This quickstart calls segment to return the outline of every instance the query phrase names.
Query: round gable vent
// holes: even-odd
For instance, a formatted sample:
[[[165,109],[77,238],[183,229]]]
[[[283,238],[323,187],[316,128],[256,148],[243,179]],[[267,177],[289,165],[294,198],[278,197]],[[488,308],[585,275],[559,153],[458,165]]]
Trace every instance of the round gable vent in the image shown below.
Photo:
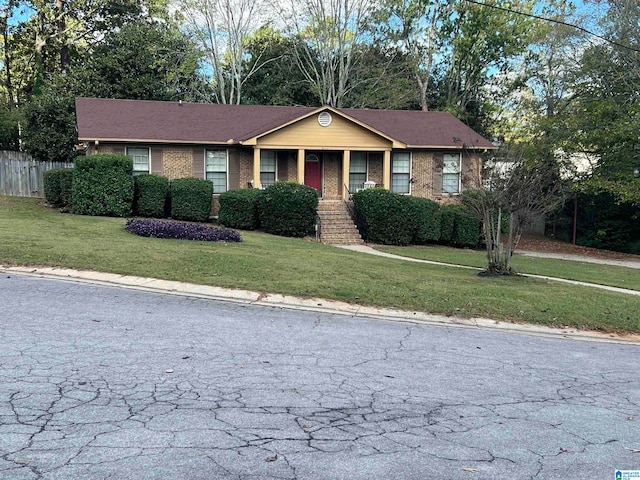
[[[318,122],[322,127],[326,127],[330,125],[332,121],[332,118],[329,112],[323,112],[318,115]]]

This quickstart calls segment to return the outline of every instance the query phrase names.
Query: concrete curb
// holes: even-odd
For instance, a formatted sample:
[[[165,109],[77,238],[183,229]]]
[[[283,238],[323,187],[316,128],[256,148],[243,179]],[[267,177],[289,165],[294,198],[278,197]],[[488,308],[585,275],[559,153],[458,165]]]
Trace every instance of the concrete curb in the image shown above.
[[[571,328],[553,328],[542,326],[512,323],[483,318],[460,318],[429,314],[422,312],[391,309],[360,305],[339,301],[315,298],[305,298],[276,294],[269,294],[251,291],[193,284],[181,282],[90,271],[81,271],[63,268],[43,267],[12,267],[0,265],[0,272],[8,275],[12,274],[78,282],[158,293],[238,303],[316,312],[330,314],[436,326],[485,329],[555,338],[569,338],[578,340],[640,345],[640,336],[622,336],[589,331],[582,331]]]

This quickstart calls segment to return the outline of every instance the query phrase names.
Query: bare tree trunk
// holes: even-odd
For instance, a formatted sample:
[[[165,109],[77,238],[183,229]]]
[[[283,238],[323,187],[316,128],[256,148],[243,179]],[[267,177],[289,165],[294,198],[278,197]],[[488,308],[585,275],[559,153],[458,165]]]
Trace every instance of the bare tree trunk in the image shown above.
[[[281,13],[281,17],[290,33],[301,39],[296,49],[296,62],[302,74],[309,83],[321,102],[339,108],[350,90],[354,66],[357,62],[357,46],[362,40],[364,19],[371,12],[372,0],[302,0],[298,2],[291,0],[288,10],[276,7]]]
[[[232,103],[239,104],[242,100],[242,88],[248,74],[244,71],[245,53],[247,38],[257,27],[263,19],[260,14],[261,2],[251,0],[182,0],[180,4],[210,63],[215,89],[216,100],[220,103],[228,104]],[[250,73],[255,73],[263,65],[255,65]]]
[[[9,50],[8,22],[10,5],[8,6],[4,17],[0,18],[0,24],[2,31],[4,50],[5,83],[5,86],[7,90],[7,97],[9,109],[12,112],[17,106],[17,101],[13,90],[11,68],[11,60]]]
[[[61,44],[60,49],[60,67],[62,72],[65,73],[69,72],[70,68],[70,55],[66,32],[66,18],[65,6],[66,0],[56,0],[57,20],[57,34],[59,35]]]

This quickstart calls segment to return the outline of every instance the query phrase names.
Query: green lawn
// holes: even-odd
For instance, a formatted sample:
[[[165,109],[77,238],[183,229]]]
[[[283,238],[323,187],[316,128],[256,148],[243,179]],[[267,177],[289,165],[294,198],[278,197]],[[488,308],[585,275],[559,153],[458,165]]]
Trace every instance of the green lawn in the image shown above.
[[[640,270],[623,267],[536,257],[529,257],[515,253],[512,260],[512,265],[516,272],[555,277],[629,289],[640,291]],[[401,247],[379,245],[374,247],[380,251],[407,257],[440,262],[484,268],[487,267],[486,252],[467,249],[457,249],[439,246]]]
[[[560,283],[519,277],[499,278],[481,278],[472,270],[418,264],[357,253],[298,239],[291,239],[253,232],[242,232],[244,240],[241,244],[222,244],[141,238],[123,231],[124,219],[76,216],[45,209],[38,200],[0,196],[0,264],[61,266],[269,292],[336,299],[357,303],[415,310],[464,317],[478,316],[506,320],[624,332],[640,332],[640,298]]]

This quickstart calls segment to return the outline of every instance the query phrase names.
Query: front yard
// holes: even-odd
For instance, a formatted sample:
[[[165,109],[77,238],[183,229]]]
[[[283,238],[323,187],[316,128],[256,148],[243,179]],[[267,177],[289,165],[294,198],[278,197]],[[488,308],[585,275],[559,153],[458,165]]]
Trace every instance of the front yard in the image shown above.
[[[60,266],[267,292],[334,299],[357,303],[464,317],[487,317],[496,319],[622,332],[640,332],[640,301],[637,297],[559,283],[518,277],[506,278],[479,278],[476,272],[449,267],[418,264],[360,254],[303,240],[278,237],[256,232],[241,232],[244,240],[241,244],[228,244],[152,239],[135,236],[124,231],[125,219],[69,215],[46,209],[38,199],[0,196],[0,264]],[[616,267],[590,265],[588,271],[585,266],[570,262],[550,271],[556,261],[547,263],[537,259],[533,259],[539,274],[560,276],[639,289],[638,271]],[[464,256],[470,252],[446,249],[439,252],[440,260],[465,263]]]

